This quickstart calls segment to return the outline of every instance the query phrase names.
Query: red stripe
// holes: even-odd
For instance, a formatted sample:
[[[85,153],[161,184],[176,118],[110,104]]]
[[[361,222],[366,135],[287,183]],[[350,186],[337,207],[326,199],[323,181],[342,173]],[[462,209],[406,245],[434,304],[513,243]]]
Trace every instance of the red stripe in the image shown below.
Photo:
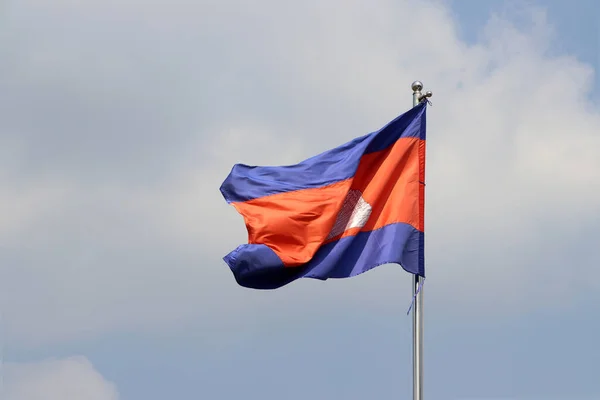
[[[426,140],[420,140],[419,145],[419,224],[418,229],[423,232],[425,228],[425,220],[424,222],[425,214],[425,177],[426,155]]]
[[[354,235],[361,231],[375,230],[387,225],[400,222],[409,224],[418,230],[423,232],[423,195],[422,186],[419,182],[421,173],[421,157],[425,142],[417,138],[399,139],[392,147],[383,151],[369,154],[363,157],[357,171],[351,188],[362,192],[363,199],[372,206],[372,210],[369,219],[363,227],[350,229],[330,240],[336,240],[342,237]]]
[[[423,232],[424,188],[419,182],[424,175],[424,158],[425,142],[417,138],[401,138],[392,146],[380,151],[364,155],[353,178],[322,187],[280,193],[243,202],[233,203],[240,214],[244,216],[249,236],[247,241],[251,244],[264,244],[270,247],[281,259],[286,266],[297,266],[308,262],[325,241],[349,190],[354,189],[360,191],[365,201],[372,206],[371,214],[364,227],[350,229],[330,240],[332,241],[364,231],[374,230],[393,223],[401,222],[409,224]]]
[[[304,264],[311,259],[329,233],[329,229],[333,224],[352,182],[351,180],[345,180],[327,186],[281,193],[233,204],[239,213],[244,216],[248,233],[248,243],[253,244],[264,244],[270,247],[281,259],[286,266],[295,266]]]

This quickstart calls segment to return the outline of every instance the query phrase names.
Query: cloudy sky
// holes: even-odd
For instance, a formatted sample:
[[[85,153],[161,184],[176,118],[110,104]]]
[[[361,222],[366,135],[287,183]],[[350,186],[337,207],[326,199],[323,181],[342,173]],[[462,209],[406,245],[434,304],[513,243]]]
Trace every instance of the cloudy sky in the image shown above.
[[[254,291],[238,287],[221,257],[247,239],[240,215],[222,199],[218,189],[234,163],[279,165],[293,163],[379,128],[411,106],[410,83],[419,78],[434,95],[428,114],[425,319],[425,395],[427,399],[591,400],[600,398],[600,84],[600,6],[594,1],[500,1],[306,0],[302,2],[222,0],[99,0],[77,1],[5,0],[0,3],[0,297],[3,400],[326,399],[408,399],[412,391],[411,360],[410,276],[398,266],[386,265],[353,279],[322,282],[305,279],[275,291]]]

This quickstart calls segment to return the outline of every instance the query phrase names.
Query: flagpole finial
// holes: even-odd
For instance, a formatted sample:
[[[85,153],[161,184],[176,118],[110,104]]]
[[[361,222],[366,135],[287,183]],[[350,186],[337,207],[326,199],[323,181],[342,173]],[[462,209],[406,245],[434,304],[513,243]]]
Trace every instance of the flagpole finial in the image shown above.
[[[413,92],[419,92],[423,89],[423,85],[422,82],[418,81],[414,81],[411,86]]]
[[[411,87],[413,91],[413,106],[415,106],[425,100],[428,101],[427,99],[431,97],[432,97],[433,93],[429,91],[422,93],[423,87],[423,85],[421,81],[414,81],[411,86]]]

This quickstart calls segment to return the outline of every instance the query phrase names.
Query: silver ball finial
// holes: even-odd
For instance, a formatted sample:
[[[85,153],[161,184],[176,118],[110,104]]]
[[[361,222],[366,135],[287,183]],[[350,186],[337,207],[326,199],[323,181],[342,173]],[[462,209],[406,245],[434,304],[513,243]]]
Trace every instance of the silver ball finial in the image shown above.
[[[411,86],[413,92],[420,92],[423,88],[423,84],[419,81],[414,81]]]

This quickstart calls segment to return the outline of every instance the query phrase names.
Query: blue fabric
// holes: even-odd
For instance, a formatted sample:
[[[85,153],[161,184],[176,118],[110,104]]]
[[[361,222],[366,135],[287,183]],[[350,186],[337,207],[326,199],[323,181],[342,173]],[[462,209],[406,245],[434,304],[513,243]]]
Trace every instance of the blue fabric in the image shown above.
[[[324,280],[331,278],[345,278],[360,274],[380,265],[390,263],[400,264],[405,271],[424,277],[424,233],[407,224],[398,223],[388,225],[377,230],[359,233],[325,245],[319,249],[311,261],[303,266],[286,268],[276,254],[266,245],[243,244],[223,258],[229,266],[237,282],[242,286],[255,289],[276,289],[302,277]]]
[[[294,165],[282,166],[250,166],[243,164],[236,164],[219,189],[228,203],[246,201],[257,198],[278,193],[309,188],[316,188],[351,178],[355,173],[362,155],[384,150],[401,138],[419,138],[425,141],[425,114],[427,103],[423,102],[390,122],[384,127],[378,131],[355,139],[345,144],[317,155]]]

